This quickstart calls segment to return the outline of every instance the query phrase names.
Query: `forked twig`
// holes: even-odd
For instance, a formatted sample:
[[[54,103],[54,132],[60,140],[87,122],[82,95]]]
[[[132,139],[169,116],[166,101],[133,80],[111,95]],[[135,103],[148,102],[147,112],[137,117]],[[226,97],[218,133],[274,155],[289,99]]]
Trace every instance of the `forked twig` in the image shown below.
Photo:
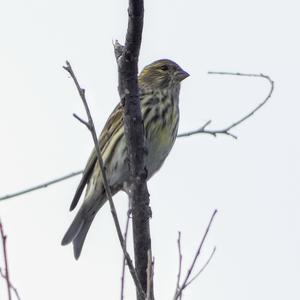
[[[212,257],[215,252],[215,248],[213,251],[208,260],[198,273],[189,281],[189,279],[194,268],[201,251],[204,243],[211,227],[211,225],[217,212],[215,209],[211,217],[205,232],[202,238],[191,265],[187,272],[187,273],[183,282],[180,287],[176,286],[176,289],[175,294],[173,300],[181,299],[183,290],[195,279],[198,277],[208,264],[210,261]]]
[[[186,283],[186,287],[192,283],[206,268],[210,262],[214,255],[216,251],[216,247],[214,247],[213,250],[210,255],[208,259],[199,271]]]
[[[246,120],[251,116],[258,110],[267,103],[267,101],[271,98],[274,88],[274,82],[268,75],[260,74],[239,73],[227,72],[211,72],[211,71],[207,73],[209,74],[216,75],[231,75],[235,76],[256,77],[263,78],[267,80],[270,84],[270,89],[268,94],[264,100],[246,115],[237,121],[230,125],[222,129],[214,130],[209,130],[208,131],[207,126],[211,124],[211,120],[207,121],[203,126],[196,130],[191,131],[184,133],[178,134],[177,137],[187,137],[196,134],[203,133],[212,135],[215,137],[219,134],[224,134],[232,137],[236,139],[237,139],[237,136],[231,133],[230,130],[239,125]]]
[[[14,292],[17,299],[20,300],[21,300],[21,299],[17,290],[11,283],[12,282],[9,282],[10,286],[10,287],[13,291]],[[6,281],[6,277],[4,273],[0,267],[0,273],[1,277],[5,279]]]
[[[82,120],[81,118],[77,117],[80,121],[86,125],[90,132],[93,138],[94,144],[96,151],[98,160],[102,174],[103,182],[109,203],[114,222],[117,232],[120,243],[124,254],[126,258],[127,264],[139,294],[140,295],[145,298],[145,294],[143,290],[140,282],[138,278],[131,258],[126,249],[125,244],[123,237],[116,210],[114,205],[110,188],[107,179],[103,161],[101,154],[99,145],[94,124],[87,102],[85,95],[85,90],[80,86],[78,81],[74,73],[70,63],[66,60],[66,66],[62,67],[69,73],[75,84],[80,96],[85,108],[88,118],[88,122]]]

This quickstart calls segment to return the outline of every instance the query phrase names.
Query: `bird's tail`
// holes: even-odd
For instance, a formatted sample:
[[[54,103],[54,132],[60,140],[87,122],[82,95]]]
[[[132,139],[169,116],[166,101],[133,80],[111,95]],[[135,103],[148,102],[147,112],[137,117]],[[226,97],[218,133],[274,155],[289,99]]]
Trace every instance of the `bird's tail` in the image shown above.
[[[74,257],[77,259],[79,258],[86,236],[94,218],[96,214],[105,201],[100,201],[95,205],[93,202],[85,201],[82,205],[70,226],[64,236],[61,243],[62,245],[66,245],[72,242],[73,244]],[[100,206],[99,202],[102,202]]]

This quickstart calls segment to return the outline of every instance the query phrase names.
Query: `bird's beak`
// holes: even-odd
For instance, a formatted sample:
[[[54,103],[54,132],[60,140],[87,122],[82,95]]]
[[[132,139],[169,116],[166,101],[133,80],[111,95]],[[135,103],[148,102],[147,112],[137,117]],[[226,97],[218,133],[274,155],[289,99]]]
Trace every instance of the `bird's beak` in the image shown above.
[[[176,73],[176,77],[180,82],[186,78],[190,76],[186,71],[182,70],[181,70]]]

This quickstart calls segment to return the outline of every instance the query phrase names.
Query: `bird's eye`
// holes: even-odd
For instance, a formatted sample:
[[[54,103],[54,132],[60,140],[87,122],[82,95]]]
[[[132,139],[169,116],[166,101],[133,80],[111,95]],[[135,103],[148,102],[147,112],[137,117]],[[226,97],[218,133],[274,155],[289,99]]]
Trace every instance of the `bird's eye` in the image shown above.
[[[166,65],[163,65],[159,68],[163,71],[166,71],[170,68]]]

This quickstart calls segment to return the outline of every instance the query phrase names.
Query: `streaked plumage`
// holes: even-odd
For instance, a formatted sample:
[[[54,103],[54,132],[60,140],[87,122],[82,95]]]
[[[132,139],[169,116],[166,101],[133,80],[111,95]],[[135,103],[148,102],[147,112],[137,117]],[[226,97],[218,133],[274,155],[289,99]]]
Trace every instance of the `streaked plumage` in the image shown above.
[[[178,128],[179,114],[178,99],[179,101],[180,82],[189,75],[171,60],[163,59],[154,62],[143,69],[138,80],[140,91],[141,108],[145,131],[145,142],[148,149],[148,153],[145,157],[145,162],[148,172],[148,179],[160,168],[171,149],[176,138]],[[70,210],[75,208],[86,185],[87,186],[84,201],[62,241],[63,246],[73,241],[74,256],[77,259],[80,255],[86,235],[95,216],[98,211],[107,200],[101,176],[99,165],[97,161],[95,149],[94,149],[88,161],[81,180],[77,189],[71,205]],[[123,115],[123,106],[119,103],[110,116],[105,125],[99,137],[99,143],[102,156],[106,169],[107,178],[113,194],[124,189],[124,185],[129,177],[126,149],[126,145],[124,136]]]

